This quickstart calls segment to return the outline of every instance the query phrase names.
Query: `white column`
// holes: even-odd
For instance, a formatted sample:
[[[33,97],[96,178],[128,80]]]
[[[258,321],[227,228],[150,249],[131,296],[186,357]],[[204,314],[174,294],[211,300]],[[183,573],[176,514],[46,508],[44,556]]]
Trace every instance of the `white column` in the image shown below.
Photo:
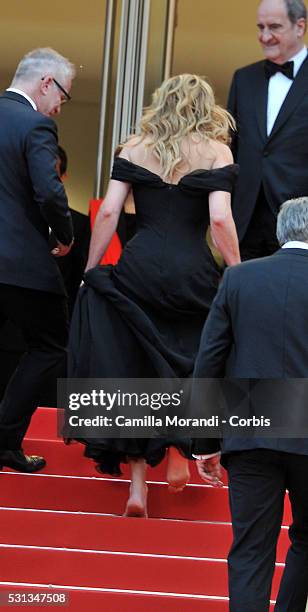
[[[142,114],[147,48],[150,8],[150,0],[122,0],[122,10],[120,32],[120,40],[118,57],[115,105],[112,144],[112,150],[114,151],[118,143],[126,139],[134,130],[135,126]]]

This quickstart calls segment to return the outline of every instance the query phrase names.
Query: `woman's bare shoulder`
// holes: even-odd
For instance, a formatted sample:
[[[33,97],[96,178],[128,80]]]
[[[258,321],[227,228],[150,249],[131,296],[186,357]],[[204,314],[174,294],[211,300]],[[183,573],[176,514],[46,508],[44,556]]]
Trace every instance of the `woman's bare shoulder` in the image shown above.
[[[211,140],[211,144],[215,155],[213,165],[212,167],[215,168],[221,167],[233,163],[233,156],[230,147],[222,142]]]
[[[144,150],[144,145],[140,136],[136,135],[133,135],[129,136],[125,143],[124,143],[120,145],[121,149],[119,155],[121,157],[123,157],[129,160],[132,160],[136,153],[140,152],[140,149]]]
[[[213,139],[208,139],[204,140],[199,139],[195,139],[190,142],[189,151],[189,156],[190,162],[193,167],[204,167],[210,169],[227,165],[233,162],[233,157],[230,148],[225,144]],[[185,152],[187,156],[187,151],[185,151]]]

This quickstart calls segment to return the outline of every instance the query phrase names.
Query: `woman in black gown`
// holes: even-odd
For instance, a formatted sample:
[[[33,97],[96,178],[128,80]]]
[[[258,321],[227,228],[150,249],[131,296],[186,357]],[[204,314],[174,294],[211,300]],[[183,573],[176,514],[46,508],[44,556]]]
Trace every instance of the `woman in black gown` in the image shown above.
[[[188,377],[192,374],[202,329],[218,286],[219,271],[205,240],[206,230],[210,222],[213,241],[229,266],[240,262],[238,242],[230,205],[230,196],[238,171],[228,146],[230,129],[234,128],[233,119],[227,112],[216,105],[212,89],[207,82],[195,75],[184,74],[165,81],[153,96],[153,101],[140,122],[140,136],[131,137],[116,158],[105,201],[98,214],[91,241],[85,284],[81,289],[73,320],[70,345],[70,376],[84,378],[154,378]],[[131,467],[132,480],[125,515],[130,516],[146,516],[146,464],[155,465],[162,460],[168,445],[171,462],[167,475],[170,484],[177,488],[182,488],[188,478],[187,462],[183,455],[189,456],[189,449],[185,441],[176,449],[169,440],[121,439],[83,439],[86,446],[85,454],[94,459],[102,472],[120,475],[120,462],[128,462]],[[136,235],[126,244],[119,263],[115,266],[97,266],[114,232],[122,207],[131,187],[136,205]]]

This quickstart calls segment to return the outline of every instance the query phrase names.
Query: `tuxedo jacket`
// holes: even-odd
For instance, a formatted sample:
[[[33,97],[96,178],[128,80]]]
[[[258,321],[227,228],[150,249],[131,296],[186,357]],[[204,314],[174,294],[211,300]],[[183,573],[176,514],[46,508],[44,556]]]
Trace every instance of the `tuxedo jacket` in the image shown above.
[[[213,304],[202,334],[200,348],[195,367],[194,376],[198,378],[257,379],[283,379],[308,378],[308,250],[300,249],[280,249],[274,255],[260,259],[251,260],[227,269]],[[308,454],[308,438],[285,439],[232,438],[226,437],[223,443],[223,452],[259,448],[266,448],[301,454]],[[198,440],[195,449],[196,453],[214,452],[220,448],[219,440]],[[292,401],[292,387],[290,384],[290,411],[295,410]]]
[[[54,121],[34,110],[30,103],[21,95],[11,92],[5,92],[0,98],[0,277],[0,283],[63,294],[65,290],[61,275],[49,247],[49,226],[60,243],[67,245],[72,241],[72,225],[65,191],[56,171],[57,146],[57,131]]]
[[[280,206],[286,199],[308,195],[308,60],[305,59],[283,103],[270,135],[267,137],[267,112],[268,82],[264,70],[264,60],[238,70],[234,74],[229,96],[228,109],[237,121],[237,131],[233,144],[233,151],[236,162],[240,164],[240,174],[234,191],[233,202],[233,212],[240,241],[244,237],[255,206],[259,191],[262,183],[267,201],[276,216]]]

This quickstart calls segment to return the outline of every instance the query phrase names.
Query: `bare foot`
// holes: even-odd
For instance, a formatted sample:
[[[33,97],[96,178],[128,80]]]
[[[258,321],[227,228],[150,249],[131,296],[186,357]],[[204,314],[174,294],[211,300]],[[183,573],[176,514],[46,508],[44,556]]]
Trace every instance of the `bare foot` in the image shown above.
[[[147,487],[146,484],[143,490],[136,490],[134,491],[130,490],[130,494],[129,498],[127,502],[125,511],[123,515],[125,517],[133,517],[148,518],[147,509]]]
[[[167,473],[166,477],[169,484],[168,490],[173,493],[177,493],[183,490],[190,479],[190,474],[188,460],[180,454],[178,450],[174,447],[170,447],[168,451],[168,460]]]

